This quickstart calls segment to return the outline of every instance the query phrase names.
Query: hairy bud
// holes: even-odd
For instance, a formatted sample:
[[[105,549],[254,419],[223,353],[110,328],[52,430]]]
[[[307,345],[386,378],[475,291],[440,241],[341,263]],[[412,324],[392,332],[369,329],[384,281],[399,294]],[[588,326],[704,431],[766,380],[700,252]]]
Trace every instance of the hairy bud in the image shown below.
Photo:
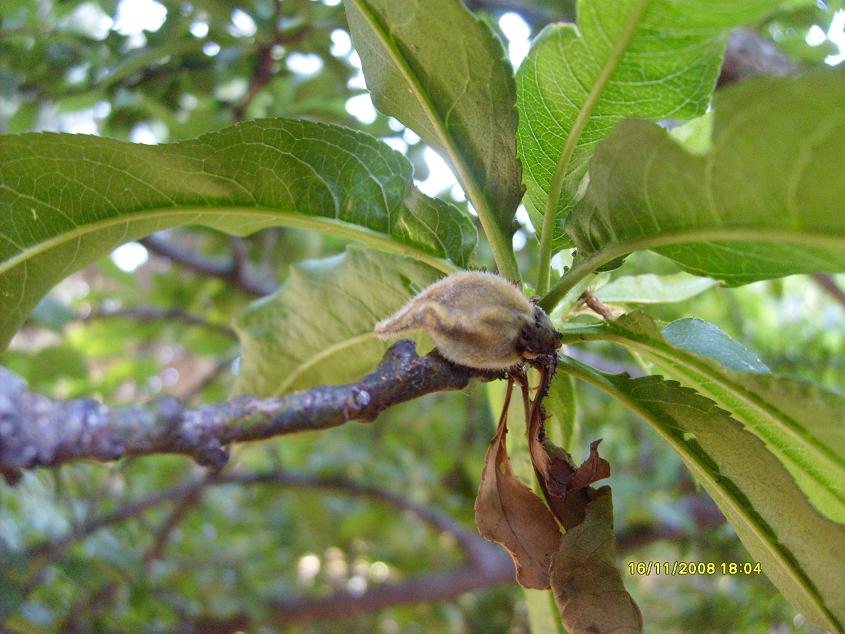
[[[529,358],[544,354],[552,354],[561,346],[560,337],[545,312],[526,298],[512,283],[495,274],[483,272],[460,272],[448,276],[428,287],[412,299],[394,315],[376,324],[374,331],[381,338],[385,339],[410,330],[424,330],[434,341],[441,355],[456,364],[481,369],[499,370],[509,368]]]

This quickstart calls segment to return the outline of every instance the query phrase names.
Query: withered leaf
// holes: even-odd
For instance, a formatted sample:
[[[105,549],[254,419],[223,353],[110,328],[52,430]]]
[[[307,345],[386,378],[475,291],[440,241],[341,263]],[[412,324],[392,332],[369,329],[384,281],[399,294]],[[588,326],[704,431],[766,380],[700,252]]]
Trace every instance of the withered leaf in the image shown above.
[[[585,489],[590,499],[586,507],[584,521],[566,532],[562,537],[559,551],[553,563],[551,577],[552,590],[561,613],[563,623],[569,633],[641,633],[643,629],[642,616],[638,607],[624,587],[621,575],[616,566],[611,489],[605,486],[598,490]]]
[[[599,456],[597,448],[602,439],[591,442],[589,456],[577,469],[571,457],[564,449],[554,445],[545,436],[543,429],[543,415],[541,407],[536,409],[532,414],[528,429],[530,455],[535,469],[544,489],[548,496],[563,498],[569,492],[586,487],[596,481],[610,476],[610,464]]]
[[[560,544],[560,529],[553,515],[537,495],[513,474],[509,461],[505,440],[507,429],[506,422],[503,417],[486,456],[485,465],[475,505],[476,524],[481,535],[486,539],[502,545],[513,558],[516,569],[516,579],[523,587],[538,589],[550,588],[550,566]]]
[[[567,486],[567,490],[575,490],[586,487],[598,480],[610,477],[610,466],[608,462],[599,456],[597,448],[602,439],[591,442],[589,456],[578,468],[572,476]]]
[[[535,403],[532,408],[527,428],[529,451],[534,469],[546,497],[561,497],[565,495],[567,483],[575,470],[575,466],[570,456],[562,449],[553,453],[547,450],[544,436],[542,412]]]

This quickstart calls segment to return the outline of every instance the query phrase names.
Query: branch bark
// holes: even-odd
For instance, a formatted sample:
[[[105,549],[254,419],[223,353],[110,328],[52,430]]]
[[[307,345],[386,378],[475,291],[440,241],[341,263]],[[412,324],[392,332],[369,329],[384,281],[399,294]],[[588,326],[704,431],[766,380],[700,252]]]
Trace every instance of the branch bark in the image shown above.
[[[243,98],[232,110],[233,119],[237,122],[243,121],[246,117],[247,111],[254,100],[275,76],[277,63],[273,55],[273,49],[277,46],[294,44],[304,38],[311,30],[307,24],[300,24],[284,30],[280,28],[283,18],[283,5],[282,0],[274,0],[274,12],[272,18],[272,39],[258,47],[257,56],[249,86]]]
[[[413,341],[401,340],[389,349],[377,369],[356,383],[342,386],[322,386],[276,398],[245,397],[192,409],[175,397],[164,397],[147,405],[112,408],[92,399],[60,400],[27,391],[24,381],[4,368],[0,368],[0,473],[11,483],[16,482],[23,470],[39,467],[56,467],[65,463],[83,459],[110,461],[124,457],[154,454],[183,454],[212,469],[221,469],[229,458],[224,446],[230,443],[261,440],[280,435],[331,428],[352,421],[372,421],[388,407],[432,392],[463,389],[473,377],[491,379],[490,373],[453,365],[434,351],[423,357],[417,355]]]
[[[284,624],[322,619],[343,619],[355,614],[374,612],[395,605],[405,605],[417,603],[426,603],[454,598],[464,593],[513,581],[514,571],[512,562],[502,549],[496,547],[484,569],[469,566],[420,576],[405,581],[381,585],[367,591],[358,597],[344,592],[318,598],[304,597],[276,601],[273,605],[274,613],[271,623]]]
[[[767,75],[780,76],[792,74],[800,70],[799,66],[793,62],[770,40],[763,37],[753,30],[748,28],[739,28],[731,32],[730,37],[718,83],[718,87],[760,75]]]

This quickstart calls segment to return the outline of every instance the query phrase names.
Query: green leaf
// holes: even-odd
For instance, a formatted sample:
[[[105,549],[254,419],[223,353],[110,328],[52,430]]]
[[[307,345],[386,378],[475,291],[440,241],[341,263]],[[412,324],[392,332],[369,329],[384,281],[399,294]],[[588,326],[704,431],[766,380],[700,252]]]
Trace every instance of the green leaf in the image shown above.
[[[749,80],[719,94],[715,108],[714,135],[710,151],[703,155],[691,155],[659,127],[640,121],[625,121],[598,150],[590,168],[590,184],[585,198],[567,220],[566,229],[578,247],[579,259],[561,290],[592,271],[636,250],[651,249],[674,260],[692,274],[712,276],[733,285],[798,273],[820,271],[845,271],[845,157],[841,144],[845,122],[845,71],[831,68],[801,77]]]
[[[821,516],[809,503],[790,475],[762,443],[710,400],[675,382],[654,376],[631,379],[624,375],[606,375],[565,356],[559,363],[559,369],[602,389],[648,421],[680,455],[690,470],[718,505],[753,558],[761,564],[763,571],[791,604],[809,619],[832,631],[845,632],[845,566],[845,528]]]
[[[102,90],[109,86],[114,84],[135,73],[168,59],[172,56],[176,57],[193,53],[198,54],[202,51],[203,41],[192,37],[186,37],[182,39],[175,39],[167,41],[157,46],[143,49],[139,52],[127,56],[101,80],[97,82],[97,89]]]
[[[572,378],[562,373],[554,373],[544,405],[554,425],[546,424],[546,431],[552,441],[556,444],[571,452],[575,445],[574,441],[578,431],[576,395]]]
[[[486,24],[468,11],[459,0],[346,0],[345,5],[352,37],[362,61],[364,75],[375,104],[384,113],[395,117],[414,131],[449,162],[478,214],[502,274],[512,279],[519,279],[510,241],[515,210],[522,196],[521,169],[516,154],[516,99],[513,73],[500,41]]]
[[[278,292],[253,303],[234,325],[242,344],[241,366],[236,389],[237,393],[258,396],[280,395],[298,389],[327,384],[340,384],[357,380],[374,369],[389,345],[377,338],[373,332],[374,325],[400,308],[411,297],[440,277],[441,272],[414,260],[351,247],[343,254],[334,257],[306,262],[292,267],[288,279]]]
[[[713,111],[709,110],[706,114],[688,121],[682,125],[668,128],[669,133],[678,143],[682,145],[690,152],[694,154],[706,154],[710,149],[712,144],[713,120]]]
[[[455,268],[444,257],[463,267],[477,239],[470,217],[447,203],[425,196],[412,186],[412,167],[405,157],[367,135],[344,128],[305,121],[278,119],[248,122],[177,144],[146,146],[81,135],[33,134],[0,137],[0,342],[1,350],[38,300],[62,278],[92,262],[120,244],[168,227],[197,223],[242,235],[276,224],[319,230],[362,241],[378,249],[410,255],[447,272]]]
[[[600,339],[614,341],[640,352],[664,372],[697,389],[733,415],[745,428],[761,439],[769,450],[783,463],[818,510],[837,522],[845,523],[845,430],[841,427],[845,416],[845,398],[803,381],[772,376],[759,359],[712,325],[699,320],[682,320],[669,325],[661,332],[647,315],[638,312],[626,315],[608,325],[567,330],[564,341]]]
[[[738,372],[758,374],[762,373],[769,374],[770,370],[755,354],[731,338],[719,328],[713,324],[697,319],[680,319],[669,324],[662,329],[662,335],[672,345],[697,354],[711,357],[719,363],[724,368]]]
[[[540,237],[549,230],[552,234],[541,242],[557,249],[568,244],[561,222],[574,205],[579,185],[598,141],[607,136],[620,120],[633,116],[657,120],[691,118],[705,113],[719,72],[729,29],[758,20],[776,9],[778,3],[767,0],[719,0],[703,3],[687,0],[638,0],[630,3],[613,0],[580,0],[577,5],[577,24],[557,24],[546,27],[536,39],[529,54],[517,73],[519,119],[518,150],[524,169],[527,188],[526,205]]]
[[[703,292],[719,283],[714,280],[682,273],[666,275],[647,274],[618,277],[594,292],[595,296],[604,302],[617,303],[668,303],[684,301]]]

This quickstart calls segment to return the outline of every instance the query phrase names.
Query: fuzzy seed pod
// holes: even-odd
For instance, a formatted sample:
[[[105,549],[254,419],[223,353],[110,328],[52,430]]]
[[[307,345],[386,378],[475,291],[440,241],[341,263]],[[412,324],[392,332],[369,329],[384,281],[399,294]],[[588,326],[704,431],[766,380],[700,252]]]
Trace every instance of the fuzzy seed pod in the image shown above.
[[[500,276],[484,272],[461,272],[447,276],[422,291],[392,316],[376,324],[374,331],[380,338],[385,339],[410,330],[424,330],[434,341],[441,355],[456,364],[481,369],[499,370],[509,368],[527,359],[543,354],[552,354],[561,346],[560,337],[545,312],[526,298],[513,284]]]

